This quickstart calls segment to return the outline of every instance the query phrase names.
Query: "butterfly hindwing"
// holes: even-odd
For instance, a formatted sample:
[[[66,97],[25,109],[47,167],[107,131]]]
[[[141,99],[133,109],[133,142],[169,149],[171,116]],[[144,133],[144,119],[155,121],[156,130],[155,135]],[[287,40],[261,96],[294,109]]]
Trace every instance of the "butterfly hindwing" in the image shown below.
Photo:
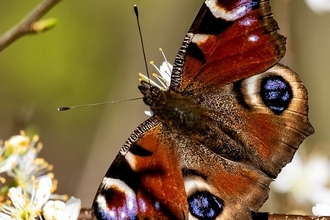
[[[127,143],[131,145],[126,152],[122,151],[116,158],[103,179],[94,203],[94,214],[99,219],[142,219],[146,218],[153,219],[214,219],[221,213],[221,219],[238,218],[244,216],[247,220],[251,215],[251,210],[256,211],[267,197],[268,185],[271,180],[263,173],[248,166],[228,160],[216,155],[206,147],[190,139],[175,132],[171,132],[159,123],[154,125],[157,120],[151,118],[143,124],[152,126],[149,130],[143,131],[140,126],[133,134],[138,136],[135,142]],[[201,197],[205,202],[203,207],[198,207]],[[261,200],[256,198],[257,193],[262,195]],[[144,133],[139,134],[140,130]]]

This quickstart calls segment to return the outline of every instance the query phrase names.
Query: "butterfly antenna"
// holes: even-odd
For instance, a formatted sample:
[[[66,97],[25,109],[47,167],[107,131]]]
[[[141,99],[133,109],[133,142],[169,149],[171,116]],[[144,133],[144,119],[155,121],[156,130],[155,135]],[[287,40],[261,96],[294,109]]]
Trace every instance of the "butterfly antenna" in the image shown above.
[[[67,106],[61,107],[58,108],[58,111],[65,111],[76,108],[88,107],[101,105],[110,104],[118,103],[122,102],[133,101],[142,99],[142,97],[138,97],[140,98],[136,98],[121,100],[107,102],[103,102],[90,104],[86,104],[74,106],[68,107]]]
[[[140,24],[139,18],[139,14],[137,5],[134,5],[134,10],[136,17],[138,28],[140,38],[142,49],[143,55],[146,71],[146,73],[148,77],[149,80],[150,78],[149,72],[148,68],[146,55],[145,50],[143,38],[141,29]]]

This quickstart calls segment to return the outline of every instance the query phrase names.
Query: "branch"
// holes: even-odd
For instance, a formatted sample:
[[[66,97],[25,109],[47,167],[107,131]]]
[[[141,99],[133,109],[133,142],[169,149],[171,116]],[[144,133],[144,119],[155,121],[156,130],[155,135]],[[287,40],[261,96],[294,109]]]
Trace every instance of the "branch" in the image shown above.
[[[260,212],[256,214],[256,216],[252,219],[257,220],[330,220],[330,216],[313,216],[301,215],[283,214],[266,213],[262,213]]]
[[[52,8],[58,3],[62,0],[44,0],[43,2],[34,9],[20,22],[5,33],[0,37],[0,51],[1,51],[7,47],[19,38],[25,35],[30,34],[34,34],[48,28],[41,29],[36,28],[32,25],[36,22]]]
[[[330,220],[330,216],[311,216],[297,215],[283,214],[263,213],[259,212],[261,213],[257,213],[256,216],[252,219],[257,220]],[[91,209],[83,208],[82,208],[79,215],[78,220],[95,220],[93,219],[92,218],[92,213]]]

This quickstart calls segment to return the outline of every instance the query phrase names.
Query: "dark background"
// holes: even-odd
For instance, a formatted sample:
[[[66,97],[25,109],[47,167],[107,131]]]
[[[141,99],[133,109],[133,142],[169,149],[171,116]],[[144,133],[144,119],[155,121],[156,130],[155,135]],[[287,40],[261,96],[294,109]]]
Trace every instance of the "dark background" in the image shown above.
[[[138,80],[137,72],[145,72],[137,28],[132,6],[138,3],[148,62],[153,59],[158,66],[163,60],[157,48],[162,47],[169,61],[173,61],[184,37],[203,1],[183,0],[179,1],[105,0],[101,1],[87,0],[67,0],[60,3],[44,17],[55,17],[59,20],[56,29],[34,36],[24,37],[0,53],[0,139],[6,139],[24,129],[29,135],[38,134],[45,148],[39,154],[54,166],[55,178],[59,180],[57,193],[72,195],[82,199],[82,205],[88,207],[105,172],[119,149],[137,125],[147,118],[143,112],[147,107],[140,101],[135,101],[89,108],[84,108],[63,112],[56,111],[59,106],[74,105],[133,98],[141,96],[137,88]],[[307,139],[303,148],[322,150],[326,155],[330,143],[328,110],[330,106],[329,70],[330,46],[329,42],[330,30],[330,14],[317,14],[310,10],[302,0],[275,0],[273,13],[281,28],[281,32],[288,37],[288,52],[284,62],[298,73],[309,91],[310,119],[316,131],[315,135]],[[0,2],[0,33],[3,33],[15,24],[40,2],[35,0],[26,1],[12,0]]]

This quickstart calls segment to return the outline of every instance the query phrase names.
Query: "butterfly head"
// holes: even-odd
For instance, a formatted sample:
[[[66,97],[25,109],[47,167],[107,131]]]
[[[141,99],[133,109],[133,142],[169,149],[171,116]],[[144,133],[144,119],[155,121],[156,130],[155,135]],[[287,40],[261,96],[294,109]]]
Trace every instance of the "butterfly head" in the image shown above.
[[[159,68],[152,62],[149,63],[154,66],[158,73],[153,73],[152,76],[157,79],[157,82],[153,81],[149,76],[146,76],[141,73],[139,73],[140,78],[139,80],[141,83],[138,87],[144,97],[143,99],[145,104],[149,106],[151,106],[155,101],[161,92],[162,91],[167,91],[169,88],[171,80],[171,75],[173,67],[170,63],[166,61],[166,58],[165,60]]]
[[[158,87],[153,85],[150,83],[145,81],[141,81],[141,85],[138,86],[139,89],[143,95],[143,100],[146,105],[151,106],[155,101],[159,95],[162,90]]]

